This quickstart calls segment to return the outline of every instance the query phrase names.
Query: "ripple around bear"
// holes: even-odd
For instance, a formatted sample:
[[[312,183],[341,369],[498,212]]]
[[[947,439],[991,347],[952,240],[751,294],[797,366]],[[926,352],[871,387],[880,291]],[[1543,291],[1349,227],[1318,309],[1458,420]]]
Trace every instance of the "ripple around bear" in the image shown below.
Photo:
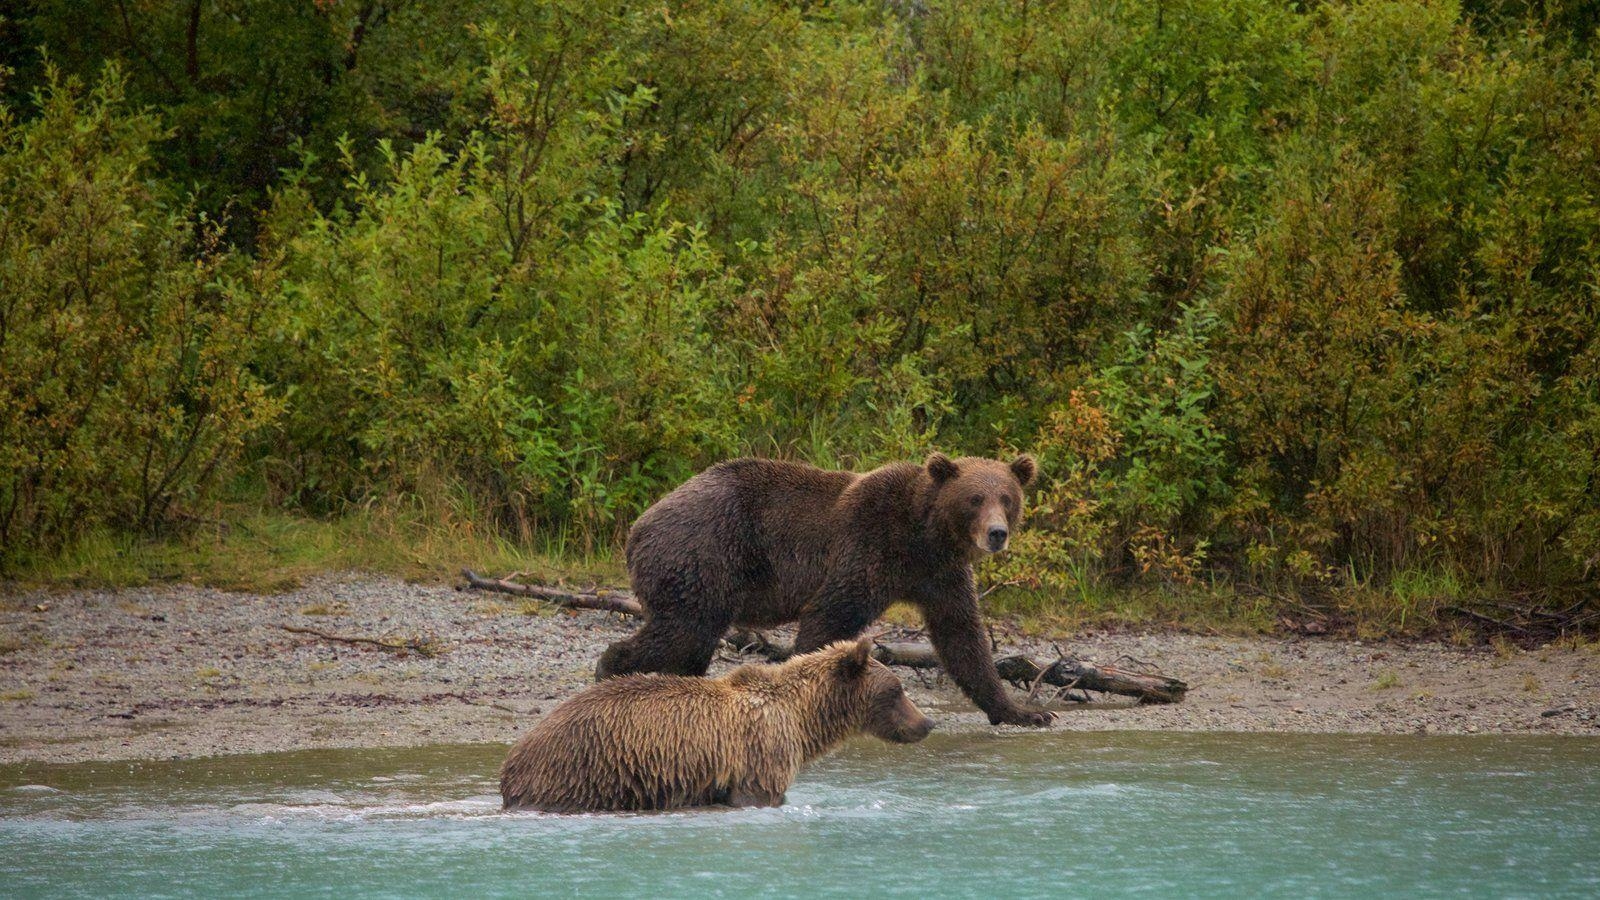
[[[871,639],[839,642],[778,665],[745,665],[718,679],[640,674],[601,682],[561,705],[512,748],[500,772],[504,808],[558,812],[659,810],[710,805],[778,806],[803,763],[822,755],[849,736],[863,731],[888,741],[908,743],[923,739],[934,725],[908,698],[897,676],[871,657]]]
[[[946,671],[995,724],[1045,725],[1052,714],[1013,702],[997,675],[979,612],[971,562],[984,554],[1003,550],[1022,512],[1022,491],[1035,475],[1035,462],[1026,454],[1010,462],[971,457],[952,460],[936,452],[922,465],[898,462],[864,474],[823,470],[797,463],[759,459],[730,460],[697,475],[646,510],[630,529],[626,550],[631,582],[648,618],[642,630],[605,651],[596,670],[598,679],[641,671],[703,676],[722,634],[734,623],[757,628],[799,620],[797,653],[858,635],[895,600],[909,601],[922,611],[934,646]]]

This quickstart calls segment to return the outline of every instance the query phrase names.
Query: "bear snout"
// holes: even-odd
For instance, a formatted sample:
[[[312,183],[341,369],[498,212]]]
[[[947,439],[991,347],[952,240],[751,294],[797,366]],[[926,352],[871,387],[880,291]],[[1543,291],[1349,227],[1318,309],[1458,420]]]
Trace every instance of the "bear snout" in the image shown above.
[[[893,740],[899,743],[915,743],[924,739],[934,729],[934,721],[929,717],[919,711],[918,720],[899,729]]]
[[[925,714],[902,691],[890,708],[873,717],[879,719],[875,725],[869,724],[868,731],[881,739],[896,743],[914,743],[923,740],[935,726],[933,720]]]
[[[1008,529],[1002,526],[994,525],[987,530],[987,549],[991,554],[1005,549],[1009,534]]]

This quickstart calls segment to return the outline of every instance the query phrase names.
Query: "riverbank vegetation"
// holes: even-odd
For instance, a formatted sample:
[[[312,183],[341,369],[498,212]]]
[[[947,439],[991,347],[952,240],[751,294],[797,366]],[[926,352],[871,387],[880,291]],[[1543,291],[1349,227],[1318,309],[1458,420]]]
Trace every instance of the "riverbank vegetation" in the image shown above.
[[[1380,634],[1432,628],[1445,616],[1594,623],[1600,549],[1600,103],[1596,103],[1596,15],[1587,3],[1174,0],[1152,3],[689,3],[208,0],[158,5],[33,0],[0,23],[0,455],[0,564],[13,578],[120,582],[171,575],[252,584],[343,564],[445,577],[462,561],[487,569],[535,556],[605,570],[631,518],[667,489],[716,459],[755,453],[858,468],[928,452],[1038,454],[1042,474],[1026,532],[985,571],[997,610],[1030,617],[1278,623],[1345,619]]]

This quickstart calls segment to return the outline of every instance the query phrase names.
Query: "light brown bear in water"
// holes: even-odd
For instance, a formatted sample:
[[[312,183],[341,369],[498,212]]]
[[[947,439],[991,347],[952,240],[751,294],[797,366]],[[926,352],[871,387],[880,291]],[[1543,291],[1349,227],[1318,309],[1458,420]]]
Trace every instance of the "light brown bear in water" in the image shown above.
[[[871,656],[871,639],[838,642],[777,665],[745,665],[718,679],[653,674],[628,676],[600,682],[557,708],[512,748],[500,772],[504,808],[564,812],[661,810],[702,806],[779,806],[801,766],[862,731],[888,741],[906,743],[922,740],[934,725],[910,700],[898,678]]]

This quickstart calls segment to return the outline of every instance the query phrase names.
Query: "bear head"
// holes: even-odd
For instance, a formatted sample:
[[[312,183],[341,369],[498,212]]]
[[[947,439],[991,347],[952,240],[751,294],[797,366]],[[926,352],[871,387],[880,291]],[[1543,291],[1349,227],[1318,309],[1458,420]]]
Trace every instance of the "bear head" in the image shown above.
[[[864,636],[855,641],[841,641],[830,648],[836,655],[839,676],[851,686],[854,697],[851,706],[862,713],[861,728],[866,733],[883,740],[898,743],[915,743],[925,738],[934,726],[934,722],[912,703],[899,678],[885,665],[871,656],[874,644],[872,637]]]
[[[1033,457],[1026,454],[1018,456],[1009,463],[986,458],[966,457],[953,460],[939,453],[928,456],[925,467],[935,492],[929,511],[930,518],[956,541],[965,545],[974,557],[1004,550],[1021,515],[1023,504],[1023,489],[1035,478],[1036,466]]]

